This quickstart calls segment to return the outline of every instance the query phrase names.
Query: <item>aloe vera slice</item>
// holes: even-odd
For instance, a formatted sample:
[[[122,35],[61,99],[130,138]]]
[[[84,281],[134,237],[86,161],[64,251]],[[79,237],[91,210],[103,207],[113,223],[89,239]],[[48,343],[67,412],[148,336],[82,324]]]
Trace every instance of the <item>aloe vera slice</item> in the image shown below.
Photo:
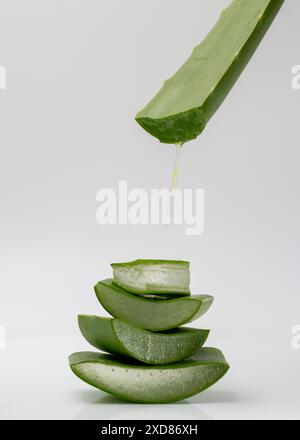
[[[192,358],[171,365],[155,366],[144,365],[135,361],[123,360],[110,355],[90,352],[81,352],[72,354],[69,359],[71,369],[78,377],[88,384],[126,400],[141,403],[167,403],[185,399],[201,392],[211,386],[224,376],[229,366],[220,350],[213,348],[201,348]]]
[[[213,297],[209,295],[196,295],[165,300],[159,300],[146,298],[128,293],[113,283],[113,279],[107,279],[96,284],[95,289],[96,296],[101,304],[108,313],[114,317],[124,320],[150,331],[162,331],[178,327],[186,323],[191,322],[204,314],[210,307],[213,301]]]
[[[190,279],[189,262],[185,261],[171,260],[140,260],[124,263],[112,263],[114,282],[121,287],[130,292],[137,294],[153,294],[176,295],[181,296],[190,294],[189,285]]]
[[[79,315],[78,320],[79,326],[82,334],[90,344],[99,349],[109,353],[124,356],[131,357],[147,364],[160,365],[177,362],[185,359],[197,351],[204,343],[208,336],[209,330],[203,330],[188,328],[179,328],[163,333],[153,333],[140,328],[127,322],[117,319],[105,318],[92,315]]]
[[[255,51],[285,0],[233,0],[227,9],[223,11],[219,20],[201,44],[194,48],[191,56],[175,75],[166,81],[162,88],[146,107],[137,114],[136,121],[149,133],[165,143],[182,143],[195,138],[201,133],[210,119],[224,100]]]

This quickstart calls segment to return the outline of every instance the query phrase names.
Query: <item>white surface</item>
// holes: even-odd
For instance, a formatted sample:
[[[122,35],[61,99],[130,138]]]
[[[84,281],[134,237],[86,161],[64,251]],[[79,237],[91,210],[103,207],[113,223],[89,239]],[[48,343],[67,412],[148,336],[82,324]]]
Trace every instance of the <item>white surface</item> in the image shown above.
[[[279,341],[274,341],[265,347],[252,341],[215,341],[223,350],[231,365],[231,369],[223,379],[212,388],[190,399],[173,404],[163,405],[138,405],[124,402],[91,387],[78,379],[68,367],[67,356],[73,351],[85,350],[89,347],[79,338],[58,340],[50,339],[8,341],[8,349],[0,351],[1,374],[0,379],[0,419],[136,419],[275,419],[279,418],[288,419],[300,419],[300,351],[285,350]]]

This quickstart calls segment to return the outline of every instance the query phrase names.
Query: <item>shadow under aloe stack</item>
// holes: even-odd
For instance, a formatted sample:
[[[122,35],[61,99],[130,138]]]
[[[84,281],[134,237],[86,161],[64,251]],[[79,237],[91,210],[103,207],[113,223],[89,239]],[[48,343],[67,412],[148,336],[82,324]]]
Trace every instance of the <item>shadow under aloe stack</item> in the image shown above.
[[[208,388],[218,381],[230,368],[220,349],[203,347],[210,330],[179,326],[193,321],[203,315],[210,308],[214,298],[209,295],[191,295],[189,288],[190,277],[189,262],[173,260],[137,260],[129,263],[116,263],[111,265],[113,269],[113,278],[98,282],[95,287],[96,296],[103,307],[114,318],[100,317],[93,315],[78,315],[78,322],[81,333],[90,344],[102,352],[74,352],[69,358],[70,367],[79,378],[91,385],[126,400],[141,403],[164,403],[178,401],[192,396]]]

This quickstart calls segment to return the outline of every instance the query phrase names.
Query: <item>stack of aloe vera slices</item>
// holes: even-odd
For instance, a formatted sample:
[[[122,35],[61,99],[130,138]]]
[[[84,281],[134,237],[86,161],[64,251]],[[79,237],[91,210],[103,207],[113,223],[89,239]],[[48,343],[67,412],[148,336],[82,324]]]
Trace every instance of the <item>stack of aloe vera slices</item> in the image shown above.
[[[103,307],[113,318],[102,317],[91,315],[78,315],[78,322],[81,333],[90,344],[103,352],[74,352],[69,359],[71,369],[80,378],[89,384],[126,400],[144,403],[165,403],[180,400],[194,395],[211,386],[225,374],[229,367],[221,351],[215,348],[202,348],[208,336],[209,330],[180,326],[201,317],[209,309],[214,299],[209,295],[190,295],[189,284],[190,278],[189,263],[185,261],[165,260],[137,260],[132,262],[112,264],[114,278],[98,282],[95,287],[96,296]]]

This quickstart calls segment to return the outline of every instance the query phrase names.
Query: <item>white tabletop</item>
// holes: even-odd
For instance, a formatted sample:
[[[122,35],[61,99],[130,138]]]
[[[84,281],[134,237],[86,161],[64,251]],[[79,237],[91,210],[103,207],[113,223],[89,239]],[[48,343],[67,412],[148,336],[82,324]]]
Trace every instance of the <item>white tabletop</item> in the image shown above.
[[[300,418],[300,351],[290,349],[281,354],[275,343],[266,347],[246,341],[243,345],[237,341],[220,341],[219,345],[224,351],[231,366],[229,373],[212,388],[190,399],[173,404],[163,405],[139,405],[121,401],[82,382],[69,370],[67,358],[70,352],[89,349],[79,337],[59,340],[50,339],[8,340],[5,349],[0,350],[0,363],[1,367],[0,382],[0,419],[121,419],[253,419],[287,419]]]

